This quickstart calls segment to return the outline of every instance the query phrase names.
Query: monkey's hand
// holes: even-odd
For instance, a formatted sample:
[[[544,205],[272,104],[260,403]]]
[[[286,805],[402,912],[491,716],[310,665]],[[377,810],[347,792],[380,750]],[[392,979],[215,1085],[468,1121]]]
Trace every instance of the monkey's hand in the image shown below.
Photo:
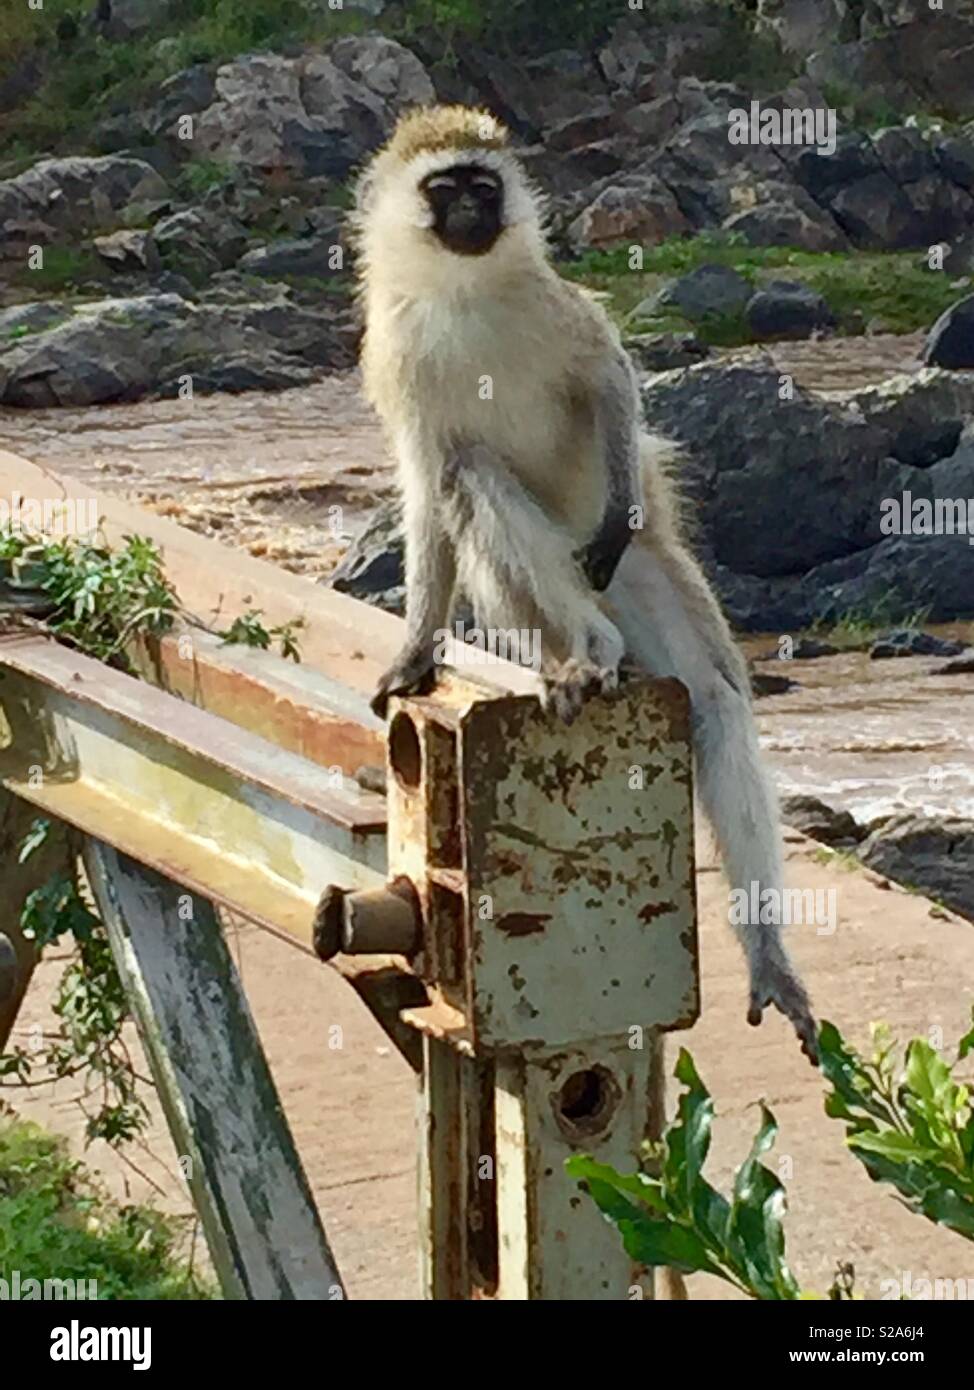
[[[633,535],[624,512],[622,521],[615,517],[607,517],[586,545],[574,552],[574,558],[578,561],[589,584],[597,592],[603,592],[609,585]]]
[[[543,686],[540,698],[542,707],[546,712],[551,711],[566,724],[573,724],[586,700],[592,696],[616,689],[618,685],[618,668],[600,667],[590,662],[571,658],[553,671],[543,677]]]
[[[791,1022],[800,1041],[802,1051],[814,1066],[818,1065],[817,1025],[811,1011],[811,1004],[804,986],[782,949],[764,953],[760,962],[752,966],[748,1022],[754,1027],[761,1023],[764,1008],[772,1004]]]
[[[385,719],[389,698],[394,694],[423,693],[432,688],[435,676],[434,652],[428,643],[420,645],[407,644],[393,664],[381,677],[369,707],[381,718]]]

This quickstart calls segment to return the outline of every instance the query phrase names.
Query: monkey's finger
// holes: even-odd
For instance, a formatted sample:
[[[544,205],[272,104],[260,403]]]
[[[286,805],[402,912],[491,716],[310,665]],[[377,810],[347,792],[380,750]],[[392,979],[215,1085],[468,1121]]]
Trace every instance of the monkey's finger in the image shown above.
[[[811,1012],[805,991],[793,980],[794,989],[785,988],[779,991],[772,988],[761,995],[752,992],[747,1017],[748,1023],[753,1027],[762,1023],[764,1007],[771,1005],[784,1015],[792,1025],[800,1043],[802,1052],[815,1067],[819,1065],[819,1057],[817,1035],[817,1026]]]

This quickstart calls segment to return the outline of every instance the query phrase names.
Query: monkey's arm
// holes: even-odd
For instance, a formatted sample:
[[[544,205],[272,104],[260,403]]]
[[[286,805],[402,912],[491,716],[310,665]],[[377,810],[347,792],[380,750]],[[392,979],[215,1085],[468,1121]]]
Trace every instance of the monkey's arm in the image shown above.
[[[461,561],[461,584],[482,626],[505,628],[540,623],[547,659],[559,663],[545,682],[542,702],[570,722],[588,694],[614,688],[623,651],[621,636],[584,583],[573,555],[571,534],[554,522],[520,481],[509,463],[484,444],[457,446],[444,469],[444,513]]]
[[[373,711],[384,719],[390,695],[420,688],[430,682],[433,671],[436,630],[446,627],[456,574],[454,548],[443,526],[435,491],[413,473],[405,490],[403,499],[406,587],[406,641],[396,661],[381,677],[371,704]]]
[[[605,505],[599,526],[588,542],[576,554],[588,581],[598,593],[607,588],[632,537],[632,515],[640,494],[639,461],[639,401],[637,384],[628,356],[620,349],[612,359],[607,372],[595,395],[595,417],[597,434],[602,448],[605,473]]]

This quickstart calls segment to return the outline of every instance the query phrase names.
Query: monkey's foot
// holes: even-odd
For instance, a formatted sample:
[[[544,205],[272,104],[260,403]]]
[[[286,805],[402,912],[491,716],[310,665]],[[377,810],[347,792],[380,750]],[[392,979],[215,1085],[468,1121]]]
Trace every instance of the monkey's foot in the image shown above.
[[[801,1049],[814,1067],[818,1065],[817,1027],[811,1011],[811,1004],[805,987],[784,958],[767,957],[752,978],[748,1015],[748,1022],[754,1027],[761,1023],[764,1008],[772,1004],[792,1023],[801,1045]]]
[[[571,659],[543,679],[543,690],[540,696],[542,707],[546,712],[551,711],[566,724],[571,724],[579,714],[585,701],[592,696],[614,690],[618,685],[618,671],[611,667],[600,667],[588,662]]]
[[[407,648],[380,679],[369,707],[381,718],[386,718],[388,701],[391,696],[412,693],[424,693],[432,688],[435,678],[435,667],[432,652],[426,648],[414,651]]]

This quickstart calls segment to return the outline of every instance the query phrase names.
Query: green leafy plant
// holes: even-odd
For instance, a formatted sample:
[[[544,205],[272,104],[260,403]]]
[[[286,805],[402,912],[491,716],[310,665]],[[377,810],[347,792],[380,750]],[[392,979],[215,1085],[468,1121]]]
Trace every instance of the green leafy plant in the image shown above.
[[[68,1156],[63,1142],[25,1121],[0,1120],[0,1278],[10,1281],[15,1270],[36,1279],[96,1281],[98,1300],[198,1300],[218,1297],[209,1283],[199,1277],[181,1255],[184,1236],[181,1223],[146,1206],[116,1206],[104,1194],[82,1165]]]
[[[617,1226],[629,1257],[647,1266],[667,1266],[685,1273],[704,1272],[720,1277],[741,1291],[759,1299],[794,1300],[802,1297],[797,1280],[786,1262],[782,1218],[785,1208],[785,1191],[778,1177],[760,1160],[773,1143],[778,1129],[773,1115],[762,1103],[760,1124],[747,1157],[737,1172],[731,1197],[723,1196],[702,1176],[710,1145],[714,1102],[699,1076],[690,1053],[681,1048],[674,1074],[686,1089],[680,1097],[676,1119],[667,1128],[660,1144],[647,1152],[644,1170],[628,1176],[587,1156],[576,1155],[565,1162],[569,1175],[578,1179],[606,1217]]]
[[[782,1220],[786,1207],[786,1192],[777,1175],[760,1160],[773,1144],[778,1129],[773,1115],[762,1102],[759,1127],[744,1163],[737,1170],[730,1198],[717,1191],[702,1175],[711,1140],[714,1105],[688,1051],[682,1049],[674,1073],[684,1087],[675,1117],[658,1144],[645,1147],[641,1170],[627,1175],[584,1154],[566,1160],[566,1169],[618,1229],[628,1256],[643,1265],[715,1275],[756,1300],[793,1300],[820,1296],[801,1290],[786,1260]],[[974,1050],[974,1010],[971,1029],[959,1042],[955,1061],[949,1063],[923,1038],[910,1041],[900,1070],[892,1059],[895,1046],[885,1025],[874,1027],[874,1055],[864,1061],[829,1022],[822,1023],[819,1038],[822,1072],[832,1088],[826,1100],[826,1114],[846,1122],[847,1144],[874,1180],[892,1184],[911,1209],[969,1239],[974,1239],[974,1123],[970,1086],[956,1076],[957,1069]],[[855,1297],[853,1267],[841,1263],[827,1296],[838,1301]]]
[[[55,874],[27,896],[21,909],[20,924],[25,937],[40,951],[70,934],[77,948],[60,978],[52,1009],[59,1023],[57,1035],[33,1038],[27,1047],[16,1045],[0,1055],[2,1085],[31,1086],[82,1074],[86,1080],[82,1104],[86,1114],[86,1138],[101,1138],[115,1147],[136,1136],[145,1126],[149,1115],[137,1089],[139,1078],[121,1031],[130,1011],[103,924],[89,907],[75,874]],[[35,820],[21,846],[18,859],[23,863],[46,841],[50,828],[47,820]]]
[[[163,572],[159,551],[151,540],[129,535],[120,549],[112,550],[106,544],[74,537],[52,542],[9,528],[0,532],[0,560],[20,573],[20,583],[47,596],[52,606],[45,625],[59,639],[112,666],[131,672],[134,668],[125,648],[135,634],[161,635],[172,627],[178,608],[175,592]]]
[[[279,641],[282,656],[300,664],[300,654],[298,632],[304,625],[304,619],[293,620],[269,629],[261,622],[261,610],[251,610],[235,619],[229,628],[217,634],[222,638],[224,645],[241,644],[260,649],[269,650],[273,641]]]
[[[868,1061],[844,1042],[835,1026],[825,1023],[820,1038],[822,1070],[832,1089],[826,1100],[826,1113],[845,1122],[847,1144],[874,1180],[893,1184],[909,1208],[969,1239],[974,1241],[974,1119],[970,1085],[957,1078],[956,1070],[974,1049],[974,1027],[960,1040],[955,1061],[949,1062],[924,1039],[914,1038],[907,1045],[901,1067],[894,1058],[895,1043],[885,1025],[873,1029],[874,1050]]]

